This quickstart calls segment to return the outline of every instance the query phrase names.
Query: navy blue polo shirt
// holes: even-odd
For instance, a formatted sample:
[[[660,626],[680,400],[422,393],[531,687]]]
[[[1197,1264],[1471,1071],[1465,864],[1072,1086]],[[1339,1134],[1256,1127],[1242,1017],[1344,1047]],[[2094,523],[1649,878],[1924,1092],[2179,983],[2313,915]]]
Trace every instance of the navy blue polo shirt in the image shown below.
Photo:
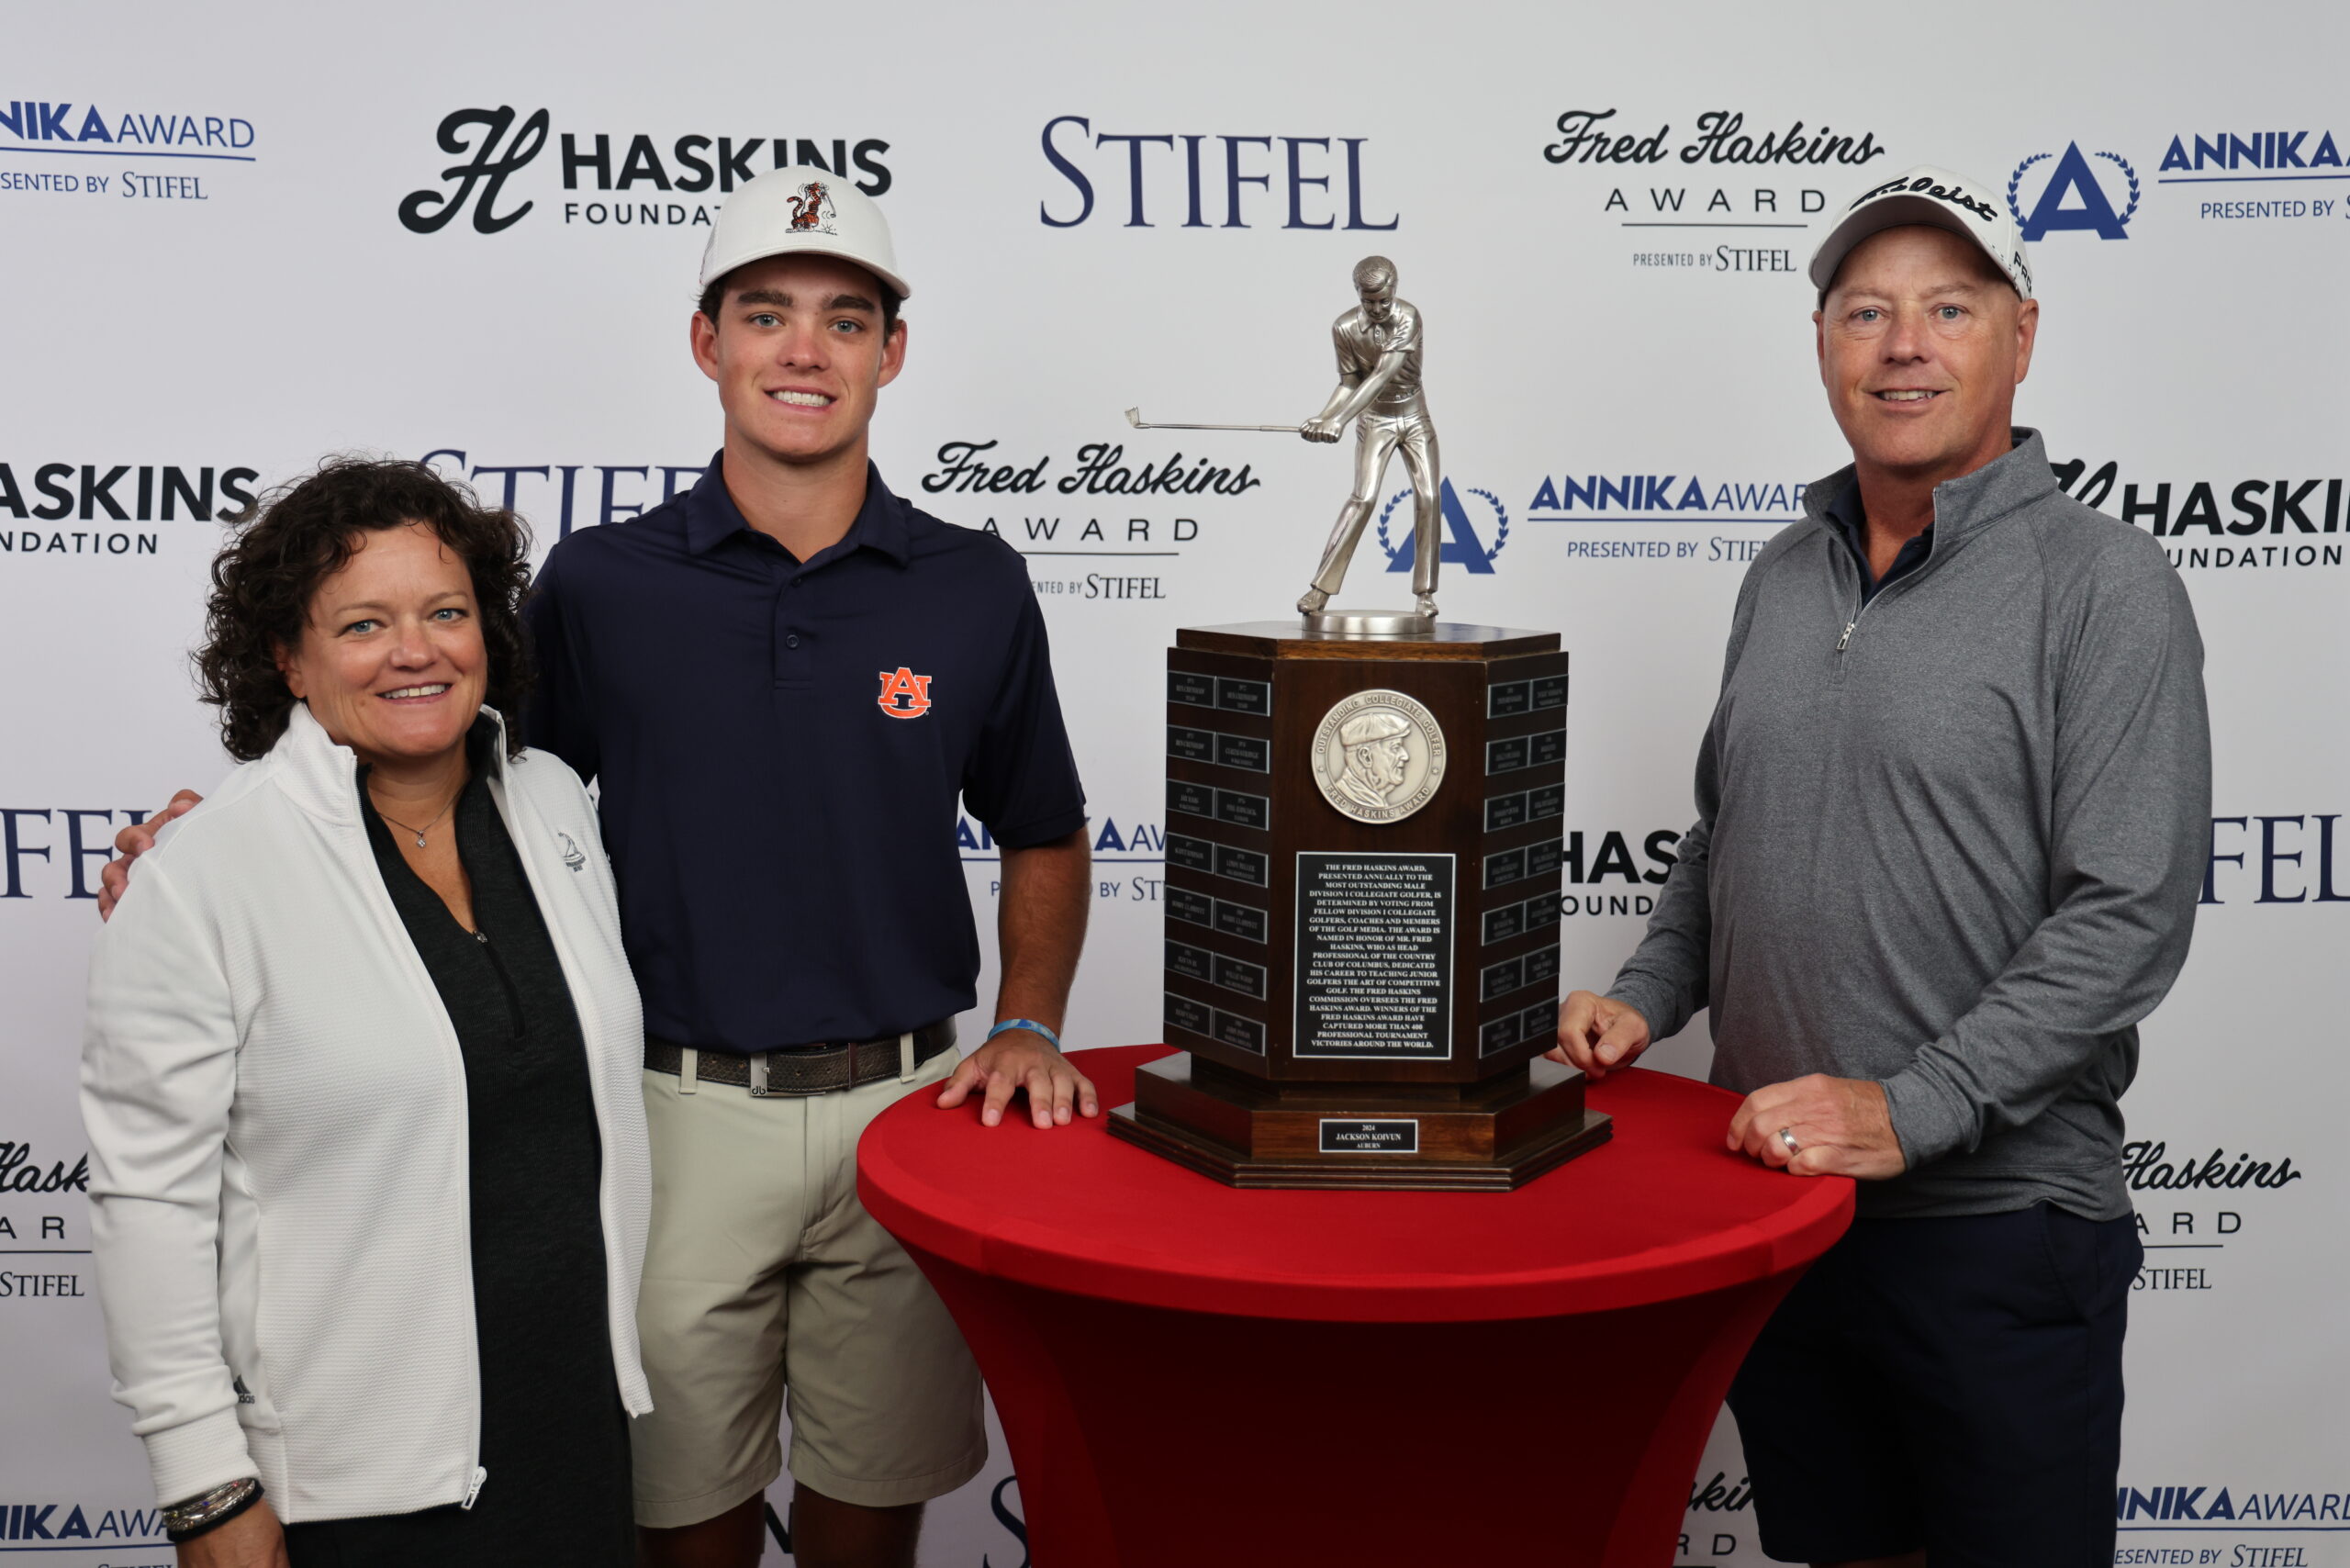
[[[1922,566],[1930,556],[1932,542],[1932,524],[1902,543],[1882,578],[1872,577],[1864,513],[1857,483],[1848,487],[1826,510],[1826,519],[1844,543],[1858,564],[1862,586],[1862,604],[1865,604],[1889,584]]]
[[[714,460],[694,489],[631,521],[574,532],[553,548],[525,611],[541,670],[523,723],[528,745],[554,752],[599,786],[602,833],[617,875],[623,935],[650,1032],[698,1047],[735,1052],[896,1034],[971,1008],[981,958],[956,835],[958,796],[1000,845],[1020,848],[1060,838],[1084,824],[1084,801],[1050,672],[1046,628],[1021,557],[998,537],[945,523],[895,497],[869,466],[866,502],[844,539],[804,564],[744,521]]]

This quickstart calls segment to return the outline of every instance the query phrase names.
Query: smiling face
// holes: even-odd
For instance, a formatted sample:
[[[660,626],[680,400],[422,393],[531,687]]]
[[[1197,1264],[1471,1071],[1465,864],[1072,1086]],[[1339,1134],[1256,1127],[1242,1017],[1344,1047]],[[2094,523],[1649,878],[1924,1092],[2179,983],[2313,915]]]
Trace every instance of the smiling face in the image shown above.
[[[1835,416],[1861,467],[1937,482],[1973,471],[2009,451],[2015,388],[2027,375],[2037,325],[2038,302],[2021,299],[1975,244],[1942,229],[1914,225],[1883,230],[1856,246],[1841,265],[1815,321],[1820,373]]]
[[[798,253],[748,263],[728,276],[716,320],[697,311],[692,319],[692,346],[697,362],[718,386],[731,448],[740,442],[782,464],[803,466],[848,456],[859,459],[879,388],[894,379],[902,365],[906,337],[903,323],[883,336],[882,285],[866,269],[834,258]]]
[[[487,662],[471,577],[463,560],[421,522],[384,530],[363,532],[351,559],[315,589],[298,647],[280,649],[278,666],[291,689],[337,744],[351,746],[368,765],[424,762],[459,747],[486,699]]]

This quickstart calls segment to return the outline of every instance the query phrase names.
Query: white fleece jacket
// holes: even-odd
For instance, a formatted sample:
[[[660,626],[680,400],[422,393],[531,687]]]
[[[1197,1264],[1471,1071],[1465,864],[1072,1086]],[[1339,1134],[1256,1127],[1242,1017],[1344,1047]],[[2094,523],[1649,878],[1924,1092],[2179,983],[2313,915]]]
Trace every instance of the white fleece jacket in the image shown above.
[[[386,890],[360,815],[355,760],[298,704],[279,745],[161,834],[94,949],[82,1071],[95,1257],[118,1400],[132,1408],[162,1504],[257,1473],[281,1518],[297,1521],[403,1512],[466,1500],[477,1479],[479,1401],[470,1260],[466,1081],[455,1031]],[[526,753],[492,774],[491,788],[543,913],[581,1024],[602,1151],[600,1191],[611,1345],[621,1395],[632,1415],[651,1408],[633,1324],[650,1198],[639,1002],[621,947],[612,881],[585,788],[559,758]]]

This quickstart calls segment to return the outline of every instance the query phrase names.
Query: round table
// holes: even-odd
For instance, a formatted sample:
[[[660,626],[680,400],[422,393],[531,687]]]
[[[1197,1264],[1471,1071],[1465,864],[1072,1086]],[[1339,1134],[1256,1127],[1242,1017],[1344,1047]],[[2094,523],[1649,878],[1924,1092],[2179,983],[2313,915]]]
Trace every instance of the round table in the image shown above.
[[[1591,1104],[1616,1118],[1611,1142],[1514,1193],[1238,1192],[1110,1137],[1098,1119],[1041,1132],[1022,1118],[984,1129],[972,1104],[946,1113],[921,1091],[878,1117],[859,1144],[858,1191],[867,1209],[908,1247],[961,1327],[986,1378],[1010,1447],[1036,1568],[1424,1563],[1670,1565],[1705,1441],[1737,1365],[1778,1300],[1851,1221],[1852,1182],[1777,1174],[1722,1147],[1736,1095],[1672,1075],[1628,1070],[1591,1087]],[[1076,1053],[1107,1108],[1130,1100],[1134,1070],[1166,1048],[1133,1047]]]

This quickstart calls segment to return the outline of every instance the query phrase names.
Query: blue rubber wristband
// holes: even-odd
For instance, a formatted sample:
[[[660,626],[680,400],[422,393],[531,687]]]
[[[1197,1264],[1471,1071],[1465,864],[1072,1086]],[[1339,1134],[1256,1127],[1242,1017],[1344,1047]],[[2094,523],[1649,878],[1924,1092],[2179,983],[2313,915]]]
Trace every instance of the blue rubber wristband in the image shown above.
[[[1026,1030],[1038,1035],[1058,1051],[1061,1048],[1059,1037],[1052,1029],[1036,1021],[1022,1018],[1013,1018],[996,1023],[984,1039],[990,1041],[1000,1035],[1015,1030]]]

